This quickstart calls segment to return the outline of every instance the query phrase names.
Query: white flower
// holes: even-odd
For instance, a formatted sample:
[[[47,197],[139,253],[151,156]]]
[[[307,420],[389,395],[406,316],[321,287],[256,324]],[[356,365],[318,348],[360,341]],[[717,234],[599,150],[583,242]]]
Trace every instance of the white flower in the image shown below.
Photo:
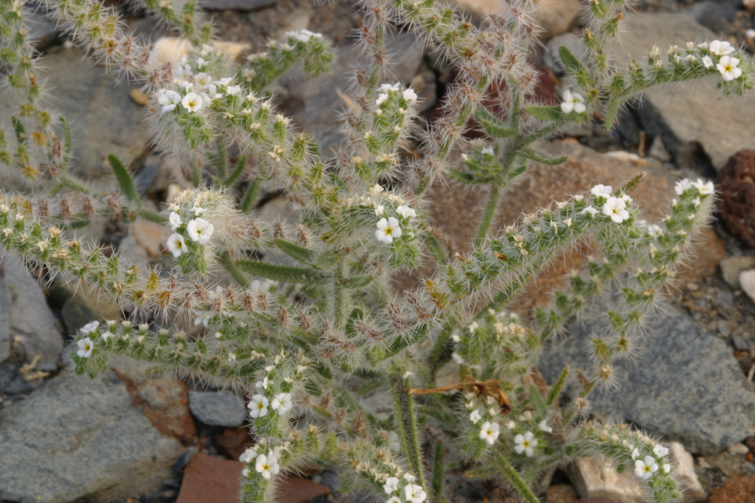
[[[194,92],[189,92],[181,101],[181,103],[185,109],[189,112],[195,112],[201,109],[202,105],[202,98]]]
[[[512,430],[516,427],[516,423],[512,420],[509,420],[505,425],[508,429]]]
[[[179,214],[175,212],[171,212],[169,218],[169,222],[171,227],[174,231],[178,229],[182,224],[182,222],[181,218]]]
[[[392,85],[390,84],[382,84],[380,88],[379,89],[380,91],[391,92],[391,91],[396,92],[400,90],[400,83],[396,83]]]
[[[203,72],[194,76],[195,81],[199,87],[205,87],[209,85],[210,85],[213,80],[213,78],[205,73]]]
[[[629,214],[626,208],[626,204],[621,198],[610,197],[604,205],[602,209],[603,214],[611,217],[612,220],[617,223],[621,223],[629,218]]]
[[[392,452],[401,452],[401,446],[398,434],[392,431],[388,433],[388,445]]]
[[[214,231],[214,227],[212,224],[201,218],[196,218],[187,224],[187,230],[192,240],[200,244],[204,244],[208,242]]]
[[[383,487],[386,494],[391,494],[398,490],[399,480],[397,477],[389,477],[386,481],[385,485]]]
[[[376,216],[382,216],[384,213],[384,206],[382,205],[378,205],[375,211]]]
[[[742,70],[737,67],[739,63],[739,59],[732,57],[727,56],[723,56],[719,61],[717,68],[721,74],[724,81],[730,81],[740,77],[742,74]]]
[[[228,95],[235,96],[235,95],[239,95],[241,92],[241,87],[239,86],[228,86],[226,91]]]
[[[676,182],[675,187],[675,191],[677,195],[682,195],[686,190],[691,188],[692,186],[692,182],[688,179],[686,178]]]
[[[710,195],[714,193],[714,186],[712,182],[707,182],[706,184],[703,180],[698,178],[698,180],[692,184],[699,191],[700,195]]]
[[[479,411],[478,410],[474,410],[470,415],[470,420],[475,424],[481,419],[481,415]]]
[[[456,364],[460,365],[464,364],[464,360],[458,353],[454,352],[453,352],[451,356],[453,360],[454,360]]]
[[[582,113],[586,111],[586,107],[584,104],[584,100],[582,96],[577,93],[572,93],[571,90],[566,90],[563,95],[563,101],[561,104],[561,108],[562,112],[567,114],[573,111],[577,113]]]
[[[404,488],[406,499],[411,503],[423,503],[427,499],[427,495],[421,486],[413,484],[409,484]]]
[[[632,452],[631,455],[632,459],[635,460],[640,456],[638,448],[635,447]]]
[[[266,390],[268,387],[269,383],[269,379],[270,378],[266,377],[260,382],[256,382],[255,387],[259,390]]]
[[[395,496],[393,496],[387,500],[386,503],[402,503],[401,499]]]
[[[115,336],[116,335],[109,331],[105,331],[102,335],[101,333],[101,338],[105,341],[109,340],[110,338],[114,338]]]
[[[647,228],[648,235],[653,238],[655,238],[659,236],[662,232],[662,231],[661,227],[655,224],[650,224]]]
[[[207,99],[214,100],[222,98],[222,94],[219,93],[216,85],[211,83],[208,87],[208,92],[206,95]]]
[[[407,88],[407,89],[403,91],[403,98],[408,102],[416,102],[418,97],[414,90],[411,88]]]
[[[635,475],[640,478],[646,480],[652,477],[652,476],[659,468],[658,464],[657,464],[655,459],[651,456],[647,456],[642,460],[635,460]]]
[[[376,104],[379,106],[389,98],[389,95],[384,93],[380,93],[376,101]]]
[[[713,62],[711,58],[708,56],[704,56],[702,59],[703,64],[706,69],[707,69],[713,66]]]
[[[494,151],[493,147],[486,147],[481,150],[483,155],[494,155]]]
[[[283,393],[276,395],[271,404],[271,409],[276,410],[279,415],[282,415],[289,411],[292,407],[292,402],[290,393]]]
[[[515,436],[515,450],[518,454],[525,453],[527,457],[531,457],[534,453],[534,449],[538,444],[537,439],[534,439],[534,434],[528,430],[524,435],[520,434]]]
[[[184,238],[180,234],[174,233],[168,238],[167,242],[167,246],[169,250],[175,258],[179,258],[182,254],[186,252],[186,244]]]
[[[671,469],[671,465],[668,463],[664,463],[662,467],[663,470],[665,474],[666,474],[670,473]]]
[[[239,461],[240,461],[244,463],[249,463],[255,460],[257,456],[257,452],[254,448],[249,448],[245,450],[245,452],[239,457]]]
[[[93,343],[89,337],[87,337],[78,341],[77,342],[78,348],[77,355],[82,358],[88,358],[91,356],[93,349]]]
[[[595,208],[591,206],[586,207],[588,208],[583,209],[581,213],[584,214],[589,214],[591,218],[593,218],[594,220],[595,215],[599,213],[599,211]]]
[[[473,334],[477,330],[478,326],[479,325],[475,322],[472,322],[468,327],[470,333]]]
[[[81,327],[80,332],[83,334],[88,334],[98,329],[99,327],[99,322],[97,321],[93,321]]]
[[[158,102],[162,107],[162,112],[173,111],[180,102],[181,104],[181,96],[174,91],[169,90],[164,92],[161,92],[158,98]]]
[[[255,294],[263,294],[268,292],[270,288],[274,283],[273,281],[269,280],[265,280],[263,283],[258,280],[253,280],[250,284],[249,291]]]
[[[383,218],[377,223],[377,228],[375,235],[378,240],[386,244],[391,244],[394,238],[398,238],[402,236],[402,232],[397,219],[393,217],[387,218],[389,219]]]
[[[266,480],[270,480],[273,475],[277,475],[279,472],[279,467],[275,453],[269,452],[267,456],[263,454],[259,455],[256,460],[256,464],[255,468],[257,472],[261,474]]]
[[[396,211],[400,215],[405,218],[409,218],[416,217],[416,213],[414,209],[412,209],[407,206],[402,205],[398,207]]]
[[[500,433],[500,428],[498,424],[494,422],[485,421],[482,425],[479,435],[479,438],[486,441],[489,445],[493,445],[497,439]]]
[[[548,433],[552,433],[553,431],[552,427],[551,427],[547,424],[547,420],[544,420],[539,423],[538,428],[542,431]]]
[[[709,49],[712,55],[720,56],[724,56],[734,52],[734,49],[729,42],[724,41],[714,40],[709,45]]]
[[[600,184],[595,186],[591,189],[592,196],[599,197],[607,198],[611,197],[612,193],[612,187]]]
[[[203,215],[206,211],[207,210],[203,208],[195,205],[196,206],[193,206],[192,210],[195,216],[198,216],[196,217]]]
[[[247,405],[250,410],[250,416],[253,418],[257,418],[266,416],[268,412],[267,408],[268,404],[267,398],[259,394],[255,394],[252,398],[251,402]]]
[[[653,452],[659,457],[664,457],[669,453],[669,449],[665,447],[660,444],[656,444],[653,450]]]

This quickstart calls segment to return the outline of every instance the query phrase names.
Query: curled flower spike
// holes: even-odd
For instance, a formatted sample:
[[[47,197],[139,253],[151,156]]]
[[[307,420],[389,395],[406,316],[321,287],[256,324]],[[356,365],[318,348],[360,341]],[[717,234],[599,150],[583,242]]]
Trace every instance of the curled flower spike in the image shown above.
[[[579,93],[574,93],[570,90],[566,90],[563,95],[563,101],[561,104],[561,109],[563,113],[568,114],[574,112],[580,114],[586,111],[586,107],[584,103],[584,99]]]
[[[534,438],[534,434],[530,431],[528,431],[524,434],[519,434],[515,436],[515,451],[519,454],[525,453],[526,457],[530,457],[534,455],[534,449],[538,444],[538,440]]]
[[[380,241],[386,244],[391,244],[395,238],[401,237],[402,233],[398,220],[392,216],[387,219],[383,217],[377,224],[377,230],[375,233],[376,238]]]
[[[651,456],[646,456],[643,461],[639,459],[635,461],[635,475],[639,478],[646,480],[652,477],[654,473],[658,471],[659,467],[655,459]]]
[[[732,57],[727,56],[723,56],[719,61],[717,68],[721,74],[724,81],[731,81],[738,78],[742,75],[742,70],[737,67],[739,63],[739,59]]]

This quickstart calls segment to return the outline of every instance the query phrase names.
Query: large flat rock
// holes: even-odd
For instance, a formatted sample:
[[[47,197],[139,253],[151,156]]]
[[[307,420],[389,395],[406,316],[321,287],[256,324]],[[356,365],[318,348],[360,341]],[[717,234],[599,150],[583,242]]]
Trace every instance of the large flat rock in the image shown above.
[[[755,115],[755,98],[752,93],[744,97],[725,97],[716,87],[719,78],[711,77],[678,84],[658,86],[644,93],[645,99],[638,110],[645,130],[652,135],[661,134],[668,149],[675,157],[688,143],[697,142],[702,146],[716,169],[720,169],[732,155],[740,150],[755,147],[755,137],[752,133],[752,119]],[[695,21],[693,15],[683,13],[641,13],[628,15],[626,29],[622,31],[621,40],[611,44],[610,49],[619,64],[625,67],[633,58],[642,63],[647,62],[647,55],[655,43],[664,54],[670,45],[685,46],[686,42],[710,41],[716,38],[715,34]]]
[[[163,481],[172,478],[172,466],[184,450],[183,445],[175,438],[160,433],[133,399],[124,383],[110,373],[103,380],[93,380],[63,375],[47,383],[24,400],[0,409],[0,500],[21,503],[61,503],[73,501],[111,501],[153,492],[159,489]]]
[[[590,395],[594,413],[598,418],[630,422],[652,434],[662,436],[665,441],[675,440],[681,442],[689,451],[706,455],[718,452],[755,434],[755,396],[726,342],[702,329],[691,319],[668,308],[669,313],[656,316],[646,327],[646,334],[641,344],[641,353],[636,360],[617,365],[617,387],[613,389],[597,389]],[[574,324],[563,339],[546,348],[538,364],[540,370],[549,382],[553,382],[564,366],[587,369],[589,364],[587,349],[591,336],[605,334],[605,320],[598,318]]]

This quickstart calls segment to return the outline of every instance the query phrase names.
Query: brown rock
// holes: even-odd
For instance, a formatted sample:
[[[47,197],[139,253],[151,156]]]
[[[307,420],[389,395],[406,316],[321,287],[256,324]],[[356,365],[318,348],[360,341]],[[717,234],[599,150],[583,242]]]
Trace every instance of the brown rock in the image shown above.
[[[237,461],[231,461],[199,453],[193,459],[186,470],[177,503],[238,503],[241,484],[241,474],[244,464]],[[283,475],[280,481],[277,499],[277,503],[308,503],[314,496],[327,494],[331,491],[326,487],[307,479],[292,475]]]
[[[567,484],[557,484],[549,487],[546,491],[546,503],[572,503],[578,499],[578,495],[575,488],[571,485]]]
[[[632,196],[643,210],[643,217],[650,222],[660,221],[674,195],[675,177],[656,160],[650,159],[641,169],[631,159],[604,155],[570,141],[563,141],[544,146],[552,156],[568,155],[569,161],[558,167],[533,165],[526,180],[506,194],[500,206],[496,221],[491,230],[491,234],[552,202],[564,200],[573,194],[587,192],[598,182],[615,187],[641,173],[647,174],[645,180],[632,192]],[[429,192],[428,208],[431,214],[431,225],[446,237],[452,250],[463,254],[469,251],[477,229],[477,223],[487,195],[476,187],[445,180],[434,184]],[[548,301],[550,291],[560,283],[566,273],[581,263],[591,250],[589,243],[585,243],[555,259],[550,269],[543,272],[512,308],[523,310]],[[718,264],[725,256],[725,246],[711,229],[705,229],[700,235],[696,246],[676,278],[681,282],[698,281],[716,273]],[[411,288],[416,282],[407,277],[396,281],[399,287]],[[427,264],[416,274],[420,277],[431,274],[433,265]]]
[[[249,433],[248,429],[244,427],[239,427],[235,428],[226,428],[216,441],[216,447],[224,454],[233,459],[238,459],[246,448],[254,444],[254,440]]]
[[[126,371],[113,369],[119,379],[125,383],[135,405],[140,407],[147,418],[157,430],[164,434],[178,439],[185,445],[192,444],[197,431],[188,407],[188,394],[186,385],[182,382],[163,377],[149,376],[140,372]]]
[[[730,231],[747,247],[755,248],[755,150],[742,150],[730,158],[726,165],[722,168],[717,177],[716,184],[720,197],[718,204],[719,216]]]
[[[137,243],[146,250],[147,254],[152,257],[160,257],[163,249],[165,249],[169,234],[167,228],[154,222],[140,219],[131,226],[131,234]]]
[[[582,5],[580,0],[535,0],[535,8],[532,17],[544,29],[540,36],[541,40],[547,40],[568,30],[576,20],[581,11]],[[499,0],[457,0],[458,8],[465,13],[479,17],[498,12],[500,5]]]
[[[755,499],[755,475],[749,475],[738,477],[730,477],[723,486],[717,487],[711,490],[707,502],[710,503],[752,503]]]

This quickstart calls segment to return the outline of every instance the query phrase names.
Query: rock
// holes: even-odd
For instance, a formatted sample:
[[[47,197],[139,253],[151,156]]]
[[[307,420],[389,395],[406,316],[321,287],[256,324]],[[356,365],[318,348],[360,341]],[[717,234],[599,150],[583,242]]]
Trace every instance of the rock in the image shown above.
[[[237,460],[246,448],[254,444],[254,440],[250,434],[249,429],[245,427],[240,427],[236,428],[225,428],[222,434],[216,439],[216,446],[219,451],[232,459]]]
[[[672,158],[665,146],[661,135],[656,135],[654,138],[650,148],[647,154],[663,162],[669,162]]]
[[[11,341],[17,342],[27,362],[32,362],[39,354],[39,358],[35,366],[38,371],[56,371],[64,342],[56,320],[47,304],[45,297],[39,285],[18,258],[10,254],[6,254],[0,263],[0,344],[2,344],[3,334],[6,329]],[[0,362],[4,359],[0,353]]]
[[[746,455],[749,451],[748,447],[742,443],[735,443],[726,450],[732,455],[737,456],[741,456]]]
[[[63,375],[47,383],[24,400],[4,407],[0,424],[0,499],[23,503],[62,503],[75,500],[110,501],[152,492],[159,489],[164,480],[171,478],[172,466],[184,450],[180,442],[159,432],[133,403],[126,386],[109,372],[105,379],[93,380]]]
[[[755,396],[725,341],[706,333],[687,316],[671,311],[666,314],[657,314],[647,321],[645,335],[636,364],[618,363],[616,367],[618,387],[614,389],[596,389],[591,395],[594,413],[599,418],[630,422],[654,435],[662,435],[665,440],[679,440],[692,452],[706,454],[718,452],[755,434]],[[575,322],[569,329],[570,334],[547,348],[537,365],[549,383],[553,381],[564,366],[583,369],[589,365],[585,348],[592,334],[603,332],[605,319]]]
[[[740,287],[739,276],[741,272],[752,267],[755,263],[755,257],[749,256],[740,256],[736,257],[727,257],[721,261],[719,265],[723,278],[729,286],[735,289]]]
[[[755,248],[755,150],[742,150],[731,157],[718,175],[716,181],[716,188],[719,195],[718,205],[719,217],[726,226],[746,247]]]
[[[696,3],[684,12],[690,15],[699,23],[715,33],[719,33],[723,34],[729,32],[731,28],[731,23],[734,19],[737,11],[737,4],[733,2],[727,2],[706,0],[702,2]]]
[[[582,498],[578,502],[593,501],[592,498],[606,498],[621,503],[649,503],[648,499],[643,496],[642,487],[630,468],[621,473],[617,473],[615,463],[602,455],[576,459],[567,469],[577,491]],[[676,442],[669,444],[669,458],[676,472],[677,479],[685,490],[682,502],[687,503],[698,503],[705,500],[705,492],[694,470],[694,463],[691,455],[685,451],[683,446]]]
[[[61,310],[61,315],[68,334],[75,334],[81,327],[90,322],[96,320],[118,319],[122,317],[122,311],[118,305],[113,299],[106,295],[80,288],[73,294],[70,290],[70,285],[63,286],[72,296],[65,301]]]
[[[43,51],[57,42],[59,37],[62,32],[54,23],[49,20],[41,8],[34,8],[26,4],[23,11],[24,22],[27,29],[27,36],[36,50]]]
[[[138,219],[130,228],[131,235],[139,246],[145,249],[149,256],[155,258],[162,256],[162,250],[167,249],[167,240],[170,234],[166,226],[143,219]]]
[[[275,0],[200,0],[199,5],[204,9],[210,11],[236,10],[241,11],[252,11],[264,8],[275,4]]]
[[[647,135],[661,135],[669,152],[677,159],[684,148],[695,142],[700,144],[716,169],[721,169],[729,158],[736,152],[754,146],[749,126],[755,113],[755,101],[746,98],[734,99],[724,97],[716,87],[717,78],[689,80],[682,89],[673,85],[656,86],[644,93],[645,98],[637,112]],[[645,61],[654,43],[663,51],[670,45],[683,45],[688,41],[699,41],[716,39],[715,35],[694,21],[694,17],[684,14],[662,13],[636,13],[628,16],[626,29],[622,33],[621,41],[615,40],[608,47],[620,66],[627,66],[631,60]]]
[[[565,46],[573,54],[579,59],[586,53],[586,48],[581,38],[573,33],[566,33],[552,38],[546,45],[543,55],[543,64],[547,67],[551,69],[554,73],[561,74],[565,72],[566,68],[560,58],[559,51],[561,46]]]
[[[731,334],[731,331],[728,324],[725,320],[719,320],[717,323],[717,327],[718,333],[720,333],[724,338],[728,338]]]
[[[733,455],[727,451],[722,451],[722,452],[703,458],[710,467],[721,471],[725,476],[736,476],[742,474],[742,460],[740,455]]]
[[[74,163],[71,169],[77,174],[94,182],[104,182],[110,179],[112,171],[106,160],[107,154],[114,154],[127,166],[144,153],[149,142],[149,138],[142,107],[133,102],[130,96],[130,87],[125,80],[120,81],[104,67],[94,64],[75,49],[63,49],[43,55],[41,62],[48,88],[54,90],[53,104],[70,122],[73,132]]]
[[[311,134],[317,139],[323,152],[341,143],[346,138],[339,129],[341,111],[347,108],[347,103],[343,97],[350,85],[353,67],[357,62],[361,50],[353,45],[342,48],[330,72],[316,79],[297,79],[290,83],[288,100],[282,105],[286,112],[294,116],[297,125]],[[393,77],[392,82],[410,83],[419,70],[423,52],[422,43],[409,33],[400,33],[387,37],[386,49],[392,63],[390,70]]]
[[[579,0],[536,0],[535,7],[531,15],[534,20],[542,27],[543,31],[540,35],[540,40],[547,40],[565,32],[575,23],[583,5]],[[500,8],[500,2],[496,0],[456,0],[459,9],[464,13],[480,18],[492,13],[497,13]]]
[[[244,422],[246,417],[246,408],[243,400],[233,393],[228,391],[210,392],[199,392],[193,391],[189,393],[189,406],[194,417],[204,424],[212,426],[235,427],[241,426]]]
[[[751,346],[749,342],[744,339],[741,335],[735,334],[732,339],[733,344],[735,349],[739,351],[749,351]],[[723,333],[721,334],[726,336]]]
[[[744,271],[740,273],[739,280],[742,289],[750,298],[755,303],[755,269],[752,270]]]
[[[710,493],[707,503],[749,503],[752,499],[753,494],[755,494],[755,475],[749,475],[740,477],[731,477],[727,479],[723,486],[713,488]]]
[[[241,485],[241,474],[244,464],[237,461],[232,461],[210,456],[199,452],[187,467],[184,475],[183,482],[177,503],[237,503]],[[276,503],[306,503],[317,495],[326,494],[331,491],[326,487],[304,478],[292,475],[281,475],[276,499]]]
[[[572,503],[578,499],[578,495],[576,489],[572,486],[568,484],[557,484],[549,487],[546,491],[546,503]]]

